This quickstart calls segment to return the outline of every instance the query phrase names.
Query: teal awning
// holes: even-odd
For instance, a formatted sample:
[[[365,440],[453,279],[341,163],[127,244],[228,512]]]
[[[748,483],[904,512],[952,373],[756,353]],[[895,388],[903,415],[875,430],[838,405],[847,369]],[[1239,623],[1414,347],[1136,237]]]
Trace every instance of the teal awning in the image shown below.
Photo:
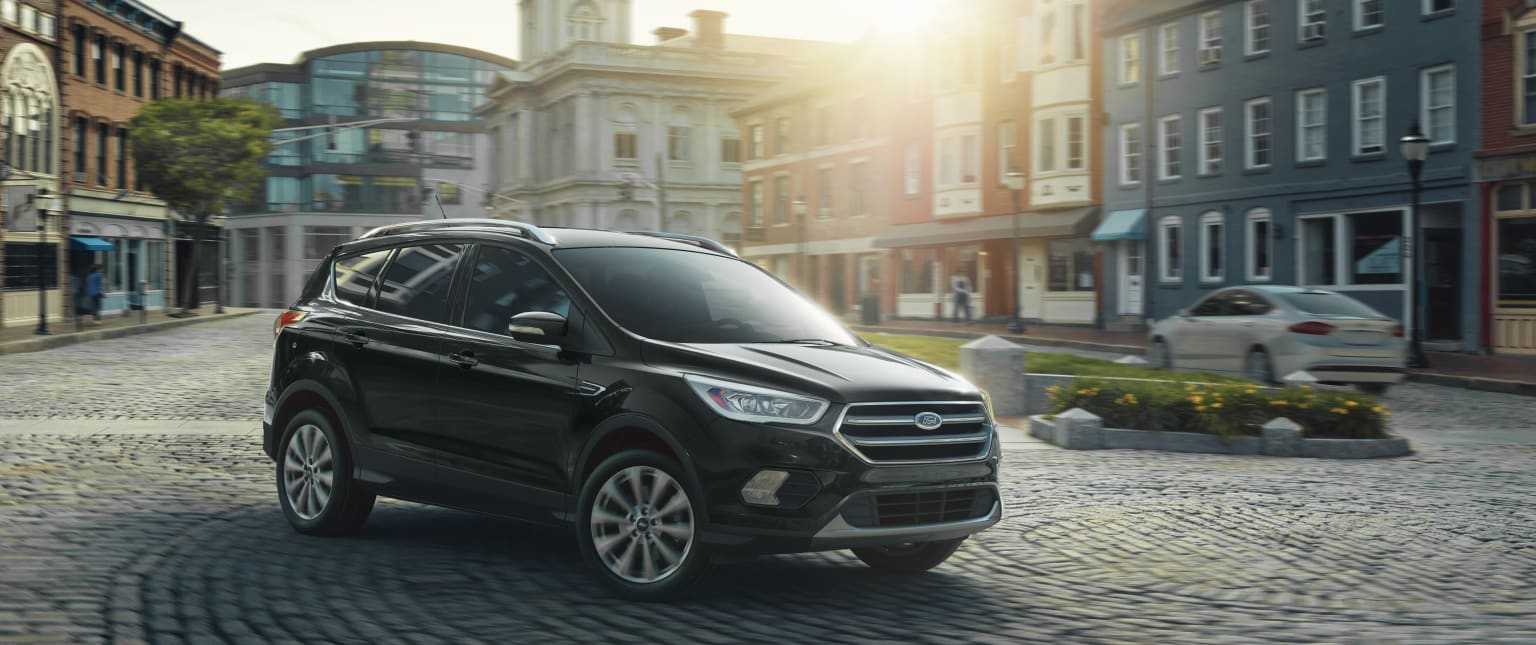
[[[72,236],[69,238],[71,249],[75,250],[96,251],[112,251],[114,247],[110,242],[97,237]]]
[[[1146,209],[1130,209],[1110,212],[1093,232],[1091,238],[1096,241],[1135,240],[1143,240],[1147,238],[1146,223]]]

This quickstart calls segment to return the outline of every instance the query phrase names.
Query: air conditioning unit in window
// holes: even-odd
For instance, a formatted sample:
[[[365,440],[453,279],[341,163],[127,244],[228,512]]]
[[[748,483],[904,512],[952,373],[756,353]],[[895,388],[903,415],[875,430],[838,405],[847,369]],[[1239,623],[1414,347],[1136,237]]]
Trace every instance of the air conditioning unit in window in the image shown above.
[[[1314,41],[1323,39],[1325,32],[1325,23],[1321,22],[1313,22],[1302,25],[1302,41]]]
[[[1221,60],[1221,48],[1216,47],[1199,50],[1199,61],[1201,65],[1211,65],[1218,64]]]

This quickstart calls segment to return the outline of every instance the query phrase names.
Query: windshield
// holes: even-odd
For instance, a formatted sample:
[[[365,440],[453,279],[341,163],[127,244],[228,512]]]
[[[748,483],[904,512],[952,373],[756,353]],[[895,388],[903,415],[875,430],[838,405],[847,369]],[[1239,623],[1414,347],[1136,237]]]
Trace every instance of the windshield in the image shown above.
[[[1312,292],[1286,292],[1280,294],[1292,307],[1305,314],[1316,316],[1340,316],[1370,318],[1384,318],[1382,314],[1352,298],[1340,294],[1328,292]]]
[[[823,341],[844,345],[859,345],[857,338],[829,314],[752,264],[726,257],[689,251],[649,248],[586,248],[555,251],[558,260],[616,323],[639,335],[658,340],[692,343],[809,342]]]

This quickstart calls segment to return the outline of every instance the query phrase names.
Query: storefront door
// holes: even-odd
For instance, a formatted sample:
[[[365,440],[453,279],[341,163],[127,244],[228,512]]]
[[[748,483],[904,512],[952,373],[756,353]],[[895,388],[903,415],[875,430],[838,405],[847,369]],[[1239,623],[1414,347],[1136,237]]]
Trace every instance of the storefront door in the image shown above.
[[[1143,311],[1143,253],[1144,243],[1136,240],[1125,240],[1121,242],[1122,248],[1120,272],[1121,276],[1120,293],[1120,315],[1141,315]]]
[[[1018,285],[1020,302],[1020,318],[1040,320],[1044,318],[1044,308],[1043,301],[1045,273],[1044,267],[1045,245],[1044,240],[1027,240],[1020,242],[1020,261]]]
[[[1460,229],[1425,229],[1425,287],[1427,296],[1425,340],[1461,340],[1461,307],[1456,304],[1460,302],[1461,271],[1463,255],[1461,249],[1462,237]]]

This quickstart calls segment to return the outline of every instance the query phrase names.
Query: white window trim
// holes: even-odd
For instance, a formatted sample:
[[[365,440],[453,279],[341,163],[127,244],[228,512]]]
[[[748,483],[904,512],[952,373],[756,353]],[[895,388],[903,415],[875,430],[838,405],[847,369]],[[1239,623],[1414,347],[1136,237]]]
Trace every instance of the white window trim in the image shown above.
[[[904,167],[903,172],[904,196],[911,197],[921,194],[922,189],[921,172],[921,148],[915,143],[910,143],[904,153]]]
[[[1197,21],[1197,47],[1199,54],[1197,58],[1197,64],[1202,65],[1219,63],[1224,43],[1222,28],[1223,28],[1221,11],[1210,11],[1200,15]],[[1206,32],[1207,21],[1214,18],[1216,22],[1216,38],[1214,46],[1209,45]],[[1205,52],[1215,51],[1215,60],[1207,64]]]
[[[1381,9],[1383,22],[1375,25],[1363,25],[1362,23],[1364,16],[1364,4],[1370,0],[1353,0],[1352,5],[1352,25],[1355,32],[1366,32],[1380,30],[1384,28],[1385,13],[1386,9],[1385,4],[1388,0],[1381,0],[1383,4]]]
[[[1273,280],[1275,259],[1274,252],[1274,219],[1271,213],[1267,208],[1259,207],[1250,210],[1246,216],[1245,227],[1245,255],[1244,260],[1246,277],[1250,281],[1257,281],[1268,282]],[[1269,231],[1259,243],[1263,244],[1269,261],[1269,273],[1263,276],[1254,271],[1258,247],[1254,233],[1256,224],[1261,221],[1268,222],[1269,226]]]
[[[1126,34],[1120,38],[1120,53],[1118,61],[1118,72],[1120,85],[1129,86],[1140,82],[1142,75],[1142,61],[1140,39],[1140,34]],[[1133,62],[1136,78],[1131,80],[1126,77],[1127,62]],[[1134,53],[1134,57],[1128,57],[1127,53]]]
[[[1451,145],[1456,143],[1456,123],[1457,113],[1456,90],[1457,76],[1454,64],[1446,64],[1420,70],[1420,122],[1426,136],[1430,136],[1432,145]],[[1451,117],[1450,139],[1433,140],[1430,116],[1430,86],[1429,79],[1432,74],[1450,71],[1451,97],[1451,102],[1449,106]],[[1520,93],[1517,87],[1516,94]]]
[[[1220,282],[1224,279],[1225,271],[1230,255],[1225,246],[1222,247],[1221,265],[1215,274],[1209,273],[1209,256],[1212,249],[1209,227],[1212,223],[1221,225],[1220,242],[1226,242],[1225,219],[1223,214],[1217,211],[1209,211],[1201,215],[1199,222],[1199,234],[1200,248],[1199,259],[1200,267],[1199,271],[1201,283]]]
[[[1196,129],[1198,130],[1197,175],[1216,175],[1221,173],[1226,151],[1225,123],[1222,118],[1223,108],[1218,106],[1201,109],[1197,113]],[[1221,137],[1215,142],[1220,147],[1219,152],[1221,156],[1214,159],[1208,157],[1209,146],[1212,142],[1208,137],[1208,130],[1206,126],[1206,117],[1211,114],[1217,115],[1219,126],[1217,134]],[[1212,162],[1216,164],[1213,168]]]
[[[1160,180],[1176,180],[1182,177],[1184,142],[1185,136],[1182,124],[1182,115],[1175,114],[1158,118],[1158,175]],[[1173,123],[1177,123],[1179,127],[1179,145],[1176,150],[1169,146],[1167,141],[1169,125]],[[1180,168],[1178,174],[1169,174],[1169,160],[1168,155],[1170,151],[1174,151],[1178,158]]]
[[[1118,139],[1119,147],[1119,181],[1121,186],[1133,186],[1141,184],[1145,177],[1147,169],[1145,159],[1146,146],[1145,139],[1141,131],[1141,122],[1121,124]],[[1133,180],[1129,178],[1128,169],[1128,155],[1127,146],[1129,138],[1129,132],[1133,129],[1137,131],[1137,135],[1140,140],[1137,157],[1141,178]]]
[[[1037,173],[1041,175],[1053,174],[1061,170],[1061,166],[1057,163],[1059,155],[1059,145],[1061,137],[1056,126],[1057,116],[1052,115],[1039,117],[1035,120],[1034,137],[1036,143],[1034,156]],[[1050,136],[1046,136],[1046,123],[1049,123]]]
[[[1172,215],[1161,218],[1158,223],[1157,248],[1157,255],[1159,267],[1159,281],[1165,283],[1175,283],[1182,282],[1182,267],[1187,256],[1187,249],[1183,243],[1182,222],[1181,217]],[[1171,264],[1167,256],[1167,245],[1170,228],[1178,228],[1177,240],[1179,244],[1180,255],[1179,266],[1177,267],[1180,271],[1178,276],[1170,275]]]
[[[1321,213],[1311,213],[1298,216],[1296,221],[1295,248],[1296,284],[1300,286],[1325,288],[1335,291],[1395,291],[1406,292],[1408,285],[1413,283],[1413,262],[1405,262],[1401,270],[1402,279],[1396,283],[1370,284],[1348,284],[1347,280],[1350,264],[1343,241],[1347,239],[1348,229],[1344,219],[1359,214],[1392,211],[1398,211],[1400,219],[1400,231],[1408,230],[1408,209],[1380,208],[1376,209]],[[1306,275],[1305,254],[1305,221],[1320,218],[1332,219],[1334,238],[1339,244],[1335,252],[1334,266],[1335,284],[1313,282],[1310,275]]]
[[[1255,6],[1266,2],[1269,0],[1246,0],[1244,8],[1245,55],[1251,56],[1269,53],[1273,46],[1274,28],[1271,11],[1266,3],[1265,8],[1266,21],[1265,26],[1270,32],[1269,36],[1270,42],[1266,48],[1261,50],[1255,48],[1254,30],[1253,19]]]
[[[1327,157],[1328,129],[1327,116],[1327,95],[1326,88],[1318,87],[1296,91],[1296,160],[1306,162],[1325,161]],[[1306,156],[1305,135],[1305,98],[1311,95],[1321,95],[1323,99],[1322,122],[1323,136],[1322,155],[1315,157]]]
[[[1018,166],[1016,156],[1018,152],[1018,130],[1017,122],[1011,120],[999,123],[997,128],[998,140],[998,160],[997,167],[998,185],[1005,185],[1010,160],[1014,161],[1015,165]],[[1006,138],[1004,134],[1012,135]]]
[[[1245,169],[1261,169],[1270,168],[1273,164],[1275,155],[1274,136],[1274,116],[1273,103],[1270,97],[1249,100],[1244,103],[1243,117],[1244,139],[1243,144]],[[1267,104],[1269,108],[1269,130],[1267,134],[1269,138],[1269,162],[1262,164],[1255,163],[1255,149],[1253,145],[1254,134],[1253,127],[1252,108],[1260,104]]]
[[[1386,124],[1388,93],[1386,76],[1378,76],[1354,81],[1351,85],[1351,125],[1352,139],[1351,152],[1352,156],[1372,156],[1385,154],[1388,144],[1387,139]],[[1361,93],[1361,87],[1379,82],[1381,90],[1382,151],[1362,152],[1361,147]]]
[[[1179,41],[1182,35],[1177,22],[1171,22],[1159,26],[1157,30],[1158,36],[1158,75],[1162,77],[1177,75],[1180,71],[1178,58],[1182,53]],[[1172,58],[1169,57],[1169,49],[1168,28],[1173,28]]]
[[[1307,21],[1307,10],[1308,0],[1298,0],[1297,5],[1298,10],[1297,35],[1298,42],[1304,43],[1309,41],[1306,37],[1306,29],[1309,24]],[[1327,27],[1327,18],[1326,3],[1324,3],[1324,9],[1321,13],[1323,17],[1322,21],[1316,24],[1322,24],[1320,41],[1326,39]]]
[[[1080,114],[1068,114],[1063,117],[1062,146],[1062,170],[1072,172],[1086,170],[1088,163],[1089,147],[1089,127],[1086,115]],[[1080,155],[1073,166],[1071,145],[1072,139],[1072,132],[1071,125],[1075,119],[1079,125],[1079,149]]]

